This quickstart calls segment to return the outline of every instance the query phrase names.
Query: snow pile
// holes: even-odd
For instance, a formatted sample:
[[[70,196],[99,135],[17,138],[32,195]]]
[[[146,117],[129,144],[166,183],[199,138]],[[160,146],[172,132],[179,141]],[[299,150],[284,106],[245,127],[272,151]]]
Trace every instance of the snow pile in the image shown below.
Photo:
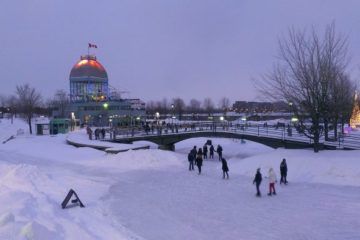
[[[18,132],[23,132],[27,134],[28,134],[28,126],[25,121],[21,120],[23,119],[15,118],[13,120],[13,124],[11,120],[12,119],[8,119],[5,118],[1,119],[0,120],[0,139],[1,143],[6,140],[10,138],[12,136],[16,136]]]

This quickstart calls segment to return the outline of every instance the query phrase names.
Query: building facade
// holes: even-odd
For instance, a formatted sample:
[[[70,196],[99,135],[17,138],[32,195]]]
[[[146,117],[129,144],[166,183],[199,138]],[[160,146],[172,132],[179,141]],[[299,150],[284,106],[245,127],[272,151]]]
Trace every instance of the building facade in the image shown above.
[[[107,73],[105,69],[97,59],[95,55],[85,55],[80,57],[80,59],[73,67],[70,73],[69,82],[70,80],[70,103],[67,109],[67,115],[73,119],[79,119],[81,125],[102,126],[128,126],[138,124],[145,118],[145,104],[139,99],[122,99],[120,94],[109,93],[109,82]]]

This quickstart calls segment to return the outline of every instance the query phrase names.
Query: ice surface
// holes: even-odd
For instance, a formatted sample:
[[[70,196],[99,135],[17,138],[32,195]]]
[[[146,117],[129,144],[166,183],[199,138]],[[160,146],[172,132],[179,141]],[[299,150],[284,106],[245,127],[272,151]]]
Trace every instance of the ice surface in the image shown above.
[[[207,138],[190,139],[176,144],[176,152],[163,151],[155,149],[132,151],[116,154],[109,154],[90,148],[76,148],[66,144],[66,135],[48,136],[31,136],[27,133],[4,144],[0,144],[0,226],[0,239],[176,239],[230,239],[272,239],[317,240],[360,239],[360,202],[360,162],[358,158],[360,151],[323,151],[317,154],[310,150],[298,150],[272,149],[263,145],[247,141],[243,143],[237,140],[212,138],[213,145],[221,144],[230,169],[230,180],[222,180],[221,165],[215,152],[215,160],[205,160],[202,175],[188,170],[187,153],[194,145],[203,146]],[[282,158],[287,158],[289,186],[276,184],[277,196],[267,197],[268,188],[266,176],[269,167],[273,167],[279,177],[279,166]],[[85,208],[76,207],[63,210],[60,205],[70,188],[75,190],[84,204]],[[262,198],[255,198],[255,187],[252,182],[257,167],[261,167],[264,179],[261,185]],[[7,120],[0,122],[0,135],[1,139],[21,127],[24,123],[16,120],[11,131]]]

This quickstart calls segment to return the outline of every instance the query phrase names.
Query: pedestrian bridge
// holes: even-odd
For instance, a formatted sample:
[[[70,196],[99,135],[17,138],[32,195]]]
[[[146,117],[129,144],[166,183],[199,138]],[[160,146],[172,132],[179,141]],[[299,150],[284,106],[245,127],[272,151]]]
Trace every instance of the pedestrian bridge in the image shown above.
[[[223,138],[240,139],[247,140],[263,144],[273,148],[277,148],[282,147],[291,149],[302,148],[313,148],[313,142],[303,134],[297,132],[294,128],[282,126],[283,127],[273,126],[264,126],[260,125],[256,126],[246,125],[226,125],[204,124],[193,124],[192,127],[174,126],[163,128],[158,127],[149,131],[131,129],[125,130],[118,130],[111,133],[111,137],[108,141],[122,143],[131,143],[137,141],[148,141],[157,144],[160,149],[175,150],[175,145],[176,143],[187,139],[201,137],[214,138],[212,137]],[[320,148],[332,149],[341,148],[341,141],[329,142],[325,142],[323,139],[320,143]]]

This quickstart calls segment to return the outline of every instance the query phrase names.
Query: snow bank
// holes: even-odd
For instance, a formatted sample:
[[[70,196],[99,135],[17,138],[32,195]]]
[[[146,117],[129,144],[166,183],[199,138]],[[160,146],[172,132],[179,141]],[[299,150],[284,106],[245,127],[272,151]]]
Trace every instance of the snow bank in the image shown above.
[[[360,162],[358,156],[360,155],[360,151],[355,150],[351,151],[345,151],[341,150],[333,151],[322,151],[318,153],[315,153],[311,150],[300,150],[278,149],[271,152],[261,154],[243,159],[231,159],[233,170],[241,174],[248,176],[254,176],[257,168],[261,167],[263,175],[267,176],[270,167],[274,168],[279,178],[280,176],[280,163],[284,157],[285,158],[288,166],[288,180],[291,182],[297,182],[320,183],[339,185],[360,186]]]

